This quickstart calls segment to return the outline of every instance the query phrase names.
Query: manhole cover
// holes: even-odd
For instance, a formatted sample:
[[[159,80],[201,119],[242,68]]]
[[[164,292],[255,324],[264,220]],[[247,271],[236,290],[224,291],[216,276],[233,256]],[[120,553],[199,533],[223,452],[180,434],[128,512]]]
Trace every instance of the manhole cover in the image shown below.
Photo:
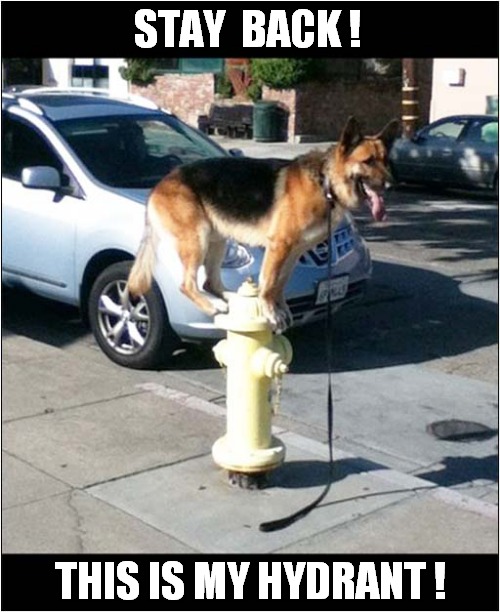
[[[454,419],[434,422],[426,426],[427,433],[431,434],[440,439],[456,441],[483,440],[492,437],[498,433],[498,431],[480,423]]]

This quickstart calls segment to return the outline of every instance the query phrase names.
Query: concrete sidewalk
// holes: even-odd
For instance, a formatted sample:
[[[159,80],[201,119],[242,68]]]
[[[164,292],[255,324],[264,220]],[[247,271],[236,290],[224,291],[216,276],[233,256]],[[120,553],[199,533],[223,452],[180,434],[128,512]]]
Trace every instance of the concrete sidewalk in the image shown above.
[[[312,502],[326,486],[328,449],[324,441],[295,432],[292,420],[275,431],[287,448],[286,462],[271,475],[267,489],[245,490],[229,485],[226,473],[212,462],[211,446],[225,431],[225,409],[210,389],[190,385],[169,372],[136,372],[114,366],[92,344],[70,351],[9,333],[3,336],[3,469],[2,524],[4,553],[316,553],[497,553],[498,531],[498,506],[336,449],[335,454],[335,481],[322,505],[285,530],[262,534],[258,524],[285,516]]]
[[[335,143],[328,141],[292,143],[284,142],[261,142],[249,139],[243,139],[229,138],[221,136],[211,136],[215,141],[227,150],[238,149],[243,152],[246,156],[261,158],[275,158],[291,159],[315,149],[325,150]]]

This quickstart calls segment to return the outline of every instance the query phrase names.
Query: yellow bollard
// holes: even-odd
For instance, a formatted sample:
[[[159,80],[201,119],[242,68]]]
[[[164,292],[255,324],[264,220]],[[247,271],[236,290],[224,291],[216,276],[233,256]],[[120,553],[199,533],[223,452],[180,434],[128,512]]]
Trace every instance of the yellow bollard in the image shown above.
[[[285,458],[285,447],[282,442],[271,434],[272,407],[270,401],[271,382],[275,379],[280,379],[287,371],[292,358],[292,346],[284,336],[273,336],[270,326],[262,314],[258,293],[258,286],[250,278],[242,284],[237,293],[231,295],[229,299],[229,313],[215,316],[215,325],[227,331],[227,338],[219,342],[213,349],[219,363],[227,368],[227,433],[215,442],[212,448],[212,455],[215,463],[228,470],[233,481],[238,481],[238,475],[243,476],[239,480],[240,486],[252,486],[252,477],[264,474],[280,465]]]

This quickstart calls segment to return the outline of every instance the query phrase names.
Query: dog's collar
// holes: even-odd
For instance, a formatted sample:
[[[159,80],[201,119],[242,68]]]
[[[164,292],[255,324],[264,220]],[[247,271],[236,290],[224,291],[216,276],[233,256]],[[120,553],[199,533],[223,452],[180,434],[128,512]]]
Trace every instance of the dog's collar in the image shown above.
[[[333,192],[331,183],[326,175],[322,174],[321,179],[322,187],[324,196],[327,202],[333,207],[335,204],[335,197]]]

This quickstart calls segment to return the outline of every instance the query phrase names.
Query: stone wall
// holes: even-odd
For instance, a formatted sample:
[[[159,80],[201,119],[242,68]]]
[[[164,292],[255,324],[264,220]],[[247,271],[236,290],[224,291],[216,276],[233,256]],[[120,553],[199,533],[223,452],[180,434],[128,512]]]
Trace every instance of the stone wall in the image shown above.
[[[154,83],[144,87],[133,85],[131,91],[150,99],[163,108],[167,109],[193,127],[197,127],[199,115],[208,114],[211,105],[214,101],[214,73],[205,73],[189,75],[172,73],[157,76]]]

